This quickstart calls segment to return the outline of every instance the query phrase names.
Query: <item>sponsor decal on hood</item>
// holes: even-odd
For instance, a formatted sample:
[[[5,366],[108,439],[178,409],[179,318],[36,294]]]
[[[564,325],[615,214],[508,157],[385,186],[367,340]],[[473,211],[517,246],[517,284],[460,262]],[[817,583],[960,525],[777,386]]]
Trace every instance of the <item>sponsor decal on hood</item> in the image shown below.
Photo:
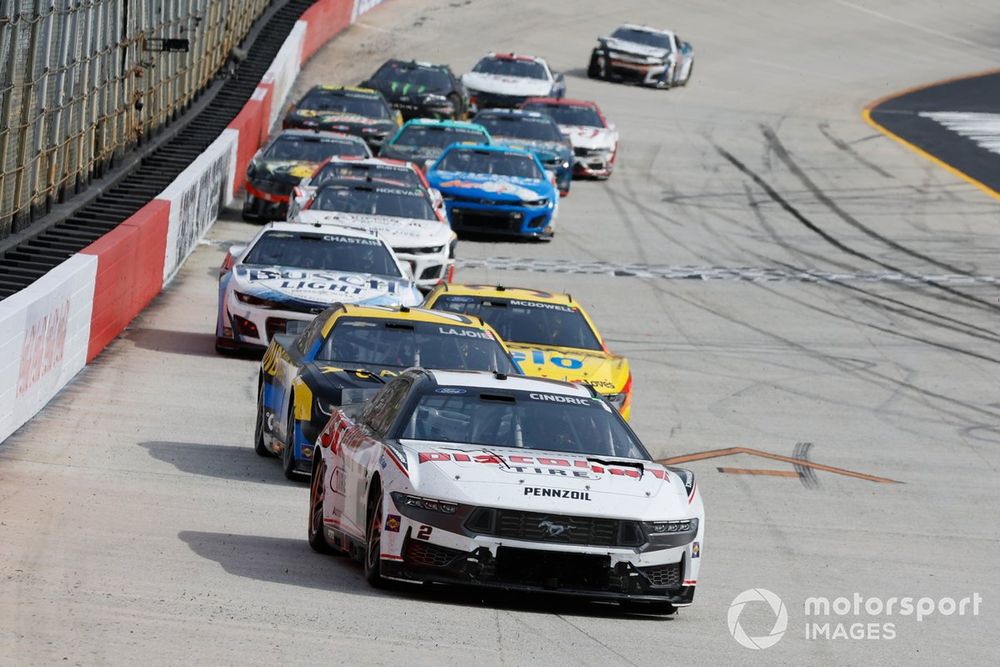
[[[411,303],[416,289],[408,281],[393,279],[375,275],[274,267],[268,268],[237,266],[234,272],[235,288],[242,292],[273,301],[292,300],[301,303],[323,305],[336,302],[357,303],[372,305],[394,305]]]
[[[482,180],[478,180],[476,175],[454,173],[450,179],[447,172],[442,172],[444,179],[437,185],[438,189],[455,189],[472,190],[499,195],[506,195],[519,198],[523,201],[532,201],[544,198],[543,194],[517,183],[514,179],[486,177]],[[539,181],[527,181],[532,184]]]
[[[612,149],[617,142],[617,133],[606,128],[602,128],[587,126],[571,126],[561,125],[560,130],[569,138],[571,143],[574,148],[578,148],[599,149],[601,148]]]
[[[319,163],[290,160],[264,160],[259,163],[258,169],[260,174],[270,176],[283,176],[301,180],[301,179],[312,176]]]
[[[551,81],[525,77],[515,77],[474,72],[464,74],[462,78],[463,83],[469,88],[475,91],[505,95],[541,97],[546,96],[551,92],[552,86]]]
[[[299,116],[305,118],[314,118],[323,124],[334,123],[340,123],[362,125],[372,125],[391,122],[386,119],[374,119],[358,114],[305,109],[301,109],[294,112]]]
[[[567,381],[580,381],[589,383],[602,394],[610,394],[622,391],[628,379],[628,369],[624,359],[603,352],[568,348],[520,344],[508,341],[508,346],[525,375]]]

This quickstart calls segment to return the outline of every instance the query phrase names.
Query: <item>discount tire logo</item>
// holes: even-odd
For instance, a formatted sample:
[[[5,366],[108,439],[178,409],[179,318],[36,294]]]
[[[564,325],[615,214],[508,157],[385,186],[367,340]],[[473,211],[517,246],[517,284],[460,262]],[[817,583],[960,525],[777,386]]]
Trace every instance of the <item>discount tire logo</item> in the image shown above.
[[[733,638],[741,645],[750,649],[765,649],[777,644],[786,632],[788,621],[787,610],[783,602],[775,593],[763,588],[747,589],[735,597],[729,608],[727,618],[729,631]],[[774,614],[775,618],[773,626],[768,634],[760,636],[749,636],[740,624],[740,617],[748,603],[767,603]]]

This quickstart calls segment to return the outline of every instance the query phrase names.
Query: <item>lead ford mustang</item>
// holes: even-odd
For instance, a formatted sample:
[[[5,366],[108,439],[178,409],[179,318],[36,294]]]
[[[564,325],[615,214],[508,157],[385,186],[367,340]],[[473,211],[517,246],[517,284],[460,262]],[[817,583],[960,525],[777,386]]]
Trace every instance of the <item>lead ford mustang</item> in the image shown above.
[[[564,382],[491,373],[409,369],[386,385],[360,410],[336,409],[319,435],[313,457],[308,538],[313,549],[322,552],[346,552],[363,561],[366,580],[377,586],[388,580],[472,585],[522,591],[545,591],[638,604],[661,614],[692,603],[699,569],[704,528],[704,509],[692,472],[656,464],[616,410],[588,387]]]

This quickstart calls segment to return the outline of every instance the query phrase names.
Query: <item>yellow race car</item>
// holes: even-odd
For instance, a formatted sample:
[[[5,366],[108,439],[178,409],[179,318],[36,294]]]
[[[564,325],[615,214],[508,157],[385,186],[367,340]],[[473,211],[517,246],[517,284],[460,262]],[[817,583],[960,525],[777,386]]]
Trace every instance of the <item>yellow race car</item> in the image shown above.
[[[609,351],[596,327],[583,307],[569,295],[521,288],[508,288],[503,286],[440,284],[425,299],[424,306],[432,309],[478,316],[491,325],[505,341],[525,375],[588,383],[604,396],[628,419],[631,411],[632,377],[627,359]]]

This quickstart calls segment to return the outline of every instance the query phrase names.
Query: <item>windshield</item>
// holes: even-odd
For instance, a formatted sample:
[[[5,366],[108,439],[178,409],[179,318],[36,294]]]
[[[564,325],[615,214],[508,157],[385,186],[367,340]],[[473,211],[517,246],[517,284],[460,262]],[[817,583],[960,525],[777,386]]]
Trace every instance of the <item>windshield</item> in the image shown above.
[[[531,155],[494,151],[452,150],[446,154],[436,166],[436,170],[524,178],[528,179],[543,180],[543,176]]]
[[[523,107],[528,110],[546,113],[554,119],[557,124],[564,125],[594,127],[603,128],[604,124],[599,114],[593,107],[581,105],[532,103]]]
[[[488,139],[485,133],[477,131],[444,126],[407,125],[391,143],[394,146],[407,146],[445,148],[453,143],[470,143],[477,144],[488,143]]]
[[[329,333],[317,355],[317,361],[356,366],[372,365],[404,368],[417,367],[451,370],[464,370],[497,371],[510,374],[518,373],[506,352],[490,332],[470,327],[422,322],[409,322],[372,318],[340,318]]]
[[[494,58],[489,57],[481,59],[475,66],[472,72],[511,77],[518,77],[548,80],[546,69],[541,63],[531,60],[524,60],[508,58]]]
[[[563,138],[556,122],[547,116],[534,116],[503,114],[498,114],[488,112],[478,114],[473,121],[485,127],[492,137],[510,137],[533,141],[539,141],[562,142]]]
[[[422,94],[426,92],[448,92],[451,87],[451,81],[446,71],[440,68],[396,61],[391,61],[384,64],[370,80],[379,84],[393,93],[402,95],[411,94]]]
[[[591,350],[603,350],[598,338],[578,308],[556,304],[509,299],[486,298],[444,294],[433,304],[434,309],[479,316],[498,332],[503,339],[512,343],[525,343]]]
[[[300,110],[311,110],[332,113],[352,114],[380,120],[392,118],[391,112],[382,98],[373,95],[340,90],[327,90],[318,88],[310,91],[295,107]]]
[[[671,44],[669,36],[665,34],[630,28],[620,27],[614,31],[611,36],[614,38],[656,48],[671,50]]]
[[[252,266],[277,266],[313,270],[376,274],[389,277],[400,277],[401,273],[387,248],[376,239],[331,234],[276,231],[266,233],[258,240],[241,264]]]
[[[320,191],[311,207],[314,210],[430,220],[438,220],[424,191],[418,188],[399,188],[360,184],[358,185],[338,185],[326,186]]]
[[[408,417],[400,437],[417,440],[454,442],[495,447],[531,449],[587,455],[649,460],[649,456],[615,410],[601,399],[550,393],[438,386],[422,395]]]
[[[279,136],[263,154],[264,160],[291,160],[305,162],[321,162],[331,157],[346,156],[368,157],[370,153],[362,140],[323,138],[311,136],[287,135],[289,136]]]
[[[392,181],[405,186],[422,187],[423,183],[416,171],[408,167],[354,162],[330,162],[322,170],[311,179],[311,185],[318,188],[332,181],[347,178],[382,180]]]

